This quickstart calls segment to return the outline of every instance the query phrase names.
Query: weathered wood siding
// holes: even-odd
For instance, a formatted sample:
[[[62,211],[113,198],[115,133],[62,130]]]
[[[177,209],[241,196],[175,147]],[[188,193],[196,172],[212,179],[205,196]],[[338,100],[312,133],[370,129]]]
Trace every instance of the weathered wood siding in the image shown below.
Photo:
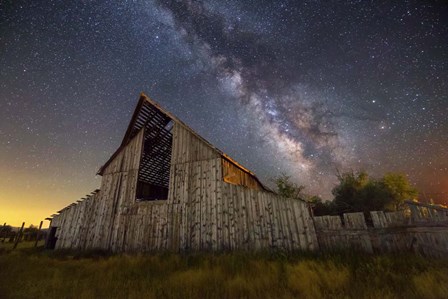
[[[190,162],[207,160],[220,157],[219,153],[209,145],[202,140],[195,134],[193,134],[190,130],[186,128],[181,124],[175,123],[173,127],[173,135],[172,156],[171,163],[172,165]]]
[[[410,213],[402,212],[390,212],[374,211],[370,212],[373,226],[367,226],[363,213],[349,213],[343,215],[344,224],[339,216],[325,216],[315,217],[315,226],[320,248],[322,249],[353,248],[371,253],[376,252],[402,252],[409,251],[433,257],[443,257],[448,255],[448,209],[444,210],[440,208],[428,208],[427,205],[410,204]],[[421,209],[434,210],[432,211],[422,212]]]
[[[173,129],[173,142],[168,201],[135,202],[135,193],[143,134],[143,130],[122,150],[104,172],[101,191],[93,195],[76,205],[70,206],[53,219],[52,226],[58,227],[57,236],[57,248],[74,248],[78,249],[99,248],[120,252],[137,252],[162,250],[179,251],[250,249],[276,248],[285,250],[306,249],[316,249],[318,245],[313,223],[306,203],[302,201],[282,198],[272,193],[227,183],[223,181],[223,159],[219,152],[182,125],[175,122]]]
[[[135,196],[141,150],[144,131],[142,129],[115,158],[104,171],[100,191],[88,197],[76,205],[74,204],[68,207],[52,220],[51,226],[58,227],[56,235],[57,239],[56,248],[74,248],[78,249],[91,248],[110,249],[114,247],[121,216],[121,210],[135,203]]]

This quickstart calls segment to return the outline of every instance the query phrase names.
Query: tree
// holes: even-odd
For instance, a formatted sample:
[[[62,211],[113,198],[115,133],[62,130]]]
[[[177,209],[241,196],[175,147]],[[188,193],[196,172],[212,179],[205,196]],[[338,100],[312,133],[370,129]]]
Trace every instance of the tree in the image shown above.
[[[403,209],[405,199],[415,199],[418,193],[416,189],[411,185],[405,175],[398,173],[388,173],[379,179],[371,178],[365,171],[355,172],[352,171],[344,173],[338,173],[337,177],[340,183],[334,187],[332,191],[334,198],[332,201],[323,201],[320,197],[316,196],[311,197],[303,194],[304,186],[291,183],[289,175],[282,174],[274,180],[279,194],[284,197],[301,199],[310,202],[315,216],[324,215],[339,215],[344,213],[357,212],[362,212],[367,213],[371,211],[394,211]]]
[[[332,192],[334,196],[332,211],[338,214],[350,212],[367,212],[377,210],[384,210],[395,211],[403,208],[404,199],[413,199],[417,194],[417,190],[411,186],[408,180],[403,174],[391,173],[386,174],[383,178],[379,179],[370,178],[366,172],[362,171],[357,173],[349,172],[338,175],[339,184],[333,188]]]
[[[390,194],[392,198],[392,202],[390,204],[389,209],[396,210],[402,209],[404,206],[404,200],[412,200],[416,198],[418,194],[418,192],[410,183],[405,175],[400,173],[388,173],[382,178],[382,182],[387,189]]]
[[[358,206],[356,206],[356,211],[361,211],[366,213],[370,211],[374,211],[385,210],[388,205],[392,202],[392,197],[390,193],[385,186],[382,181],[371,179],[367,183],[359,192]]]
[[[9,225],[5,225],[7,226],[0,226],[0,238],[3,237],[9,237],[9,235],[11,235],[13,231],[11,226]]]
[[[302,194],[302,191],[306,188],[302,185],[298,185],[290,181],[290,176],[285,175],[287,174],[282,173],[280,176],[274,179],[274,183],[276,184],[278,194],[284,197],[298,199],[304,199],[304,194]]]
[[[356,173],[352,171],[341,174],[338,172],[337,177],[339,181],[339,184],[333,188],[332,193],[334,196],[333,202],[334,208],[338,213],[352,212],[359,211],[363,205],[361,197],[361,191],[369,182],[369,178],[367,173],[363,171]]]
[[[32,240],[36,239],[38,232],[38,228],[35,226],[31,224],[29,227],[24,229],[23,231],[24,239],[27,240]]]
[[[333,201],[324,201],[318,196],[312,196],[309,200],[310,203],[313,211],[313,215],[315,216],[332,215],[336,213]]]

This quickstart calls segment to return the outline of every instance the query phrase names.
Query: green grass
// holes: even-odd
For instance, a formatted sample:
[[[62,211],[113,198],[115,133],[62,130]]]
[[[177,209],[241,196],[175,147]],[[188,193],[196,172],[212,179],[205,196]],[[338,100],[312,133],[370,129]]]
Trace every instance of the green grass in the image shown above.
[[[18,243],[17,248],[18,249],[24,249],[33,248],[35,244],[35,241],[22,241]],[[0,239],[0,251],[3,250],[12,250],[14,245],[14,242],[7,242],[9,241],[2,242],[3,239]],[[42,247],[44,245],[45,241],[46,240],[40,240],[37,245],[38,247]]]
[[[409,254],[393,255],[368,255],[350,252],[316,253],[291,253],[269,252],[249,253],[239,252],[215,254],[210,253],[194,254],[109,255],[99,251],[86,253],[45,251],[19,244],[19,249],[14,251],[0,248],[0,298],[7,298],[448,298],[448,259],[439,260],[427,259]]]

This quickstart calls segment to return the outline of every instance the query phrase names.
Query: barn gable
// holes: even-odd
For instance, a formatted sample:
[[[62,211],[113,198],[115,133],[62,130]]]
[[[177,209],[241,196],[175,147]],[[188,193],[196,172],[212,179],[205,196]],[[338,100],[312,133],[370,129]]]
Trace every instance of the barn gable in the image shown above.
[[[107,162],[100,169],[97,174],[102,175],[117,156],[136,135],[142,130],[144,131],[144,139],[141,154],[138,178],[137,195],[141,200],[167,199],[169,184],[170,165],[194,161],[199,161],[222,157],[222,170],[221,179],[229,183],[256,189],[271,191],[263,185],[253,173],[239,164],[203,138],[175,116],[164,109],[158,104],[142,93],[120,146]],[[151,194],[150,189],[156,190]]]

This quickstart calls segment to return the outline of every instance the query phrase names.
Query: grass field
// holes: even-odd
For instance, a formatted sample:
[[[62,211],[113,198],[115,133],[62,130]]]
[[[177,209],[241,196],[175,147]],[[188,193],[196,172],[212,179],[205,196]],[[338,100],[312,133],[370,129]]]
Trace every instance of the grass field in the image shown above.
[[[20,243],[17,251],[12,251],[4,244],[0,246],[0,298],[448,298],[448,259],[440,260],[429,260],[409,254],[395,255],[367,255],[350,252],[328,253],[323,254],[311,253],[245,253],[241,252],[214,254],[209,253],[197,254],[109,255],[99,252],[78,253],[45,251],[40,248],[32,248],[33,243]]]

